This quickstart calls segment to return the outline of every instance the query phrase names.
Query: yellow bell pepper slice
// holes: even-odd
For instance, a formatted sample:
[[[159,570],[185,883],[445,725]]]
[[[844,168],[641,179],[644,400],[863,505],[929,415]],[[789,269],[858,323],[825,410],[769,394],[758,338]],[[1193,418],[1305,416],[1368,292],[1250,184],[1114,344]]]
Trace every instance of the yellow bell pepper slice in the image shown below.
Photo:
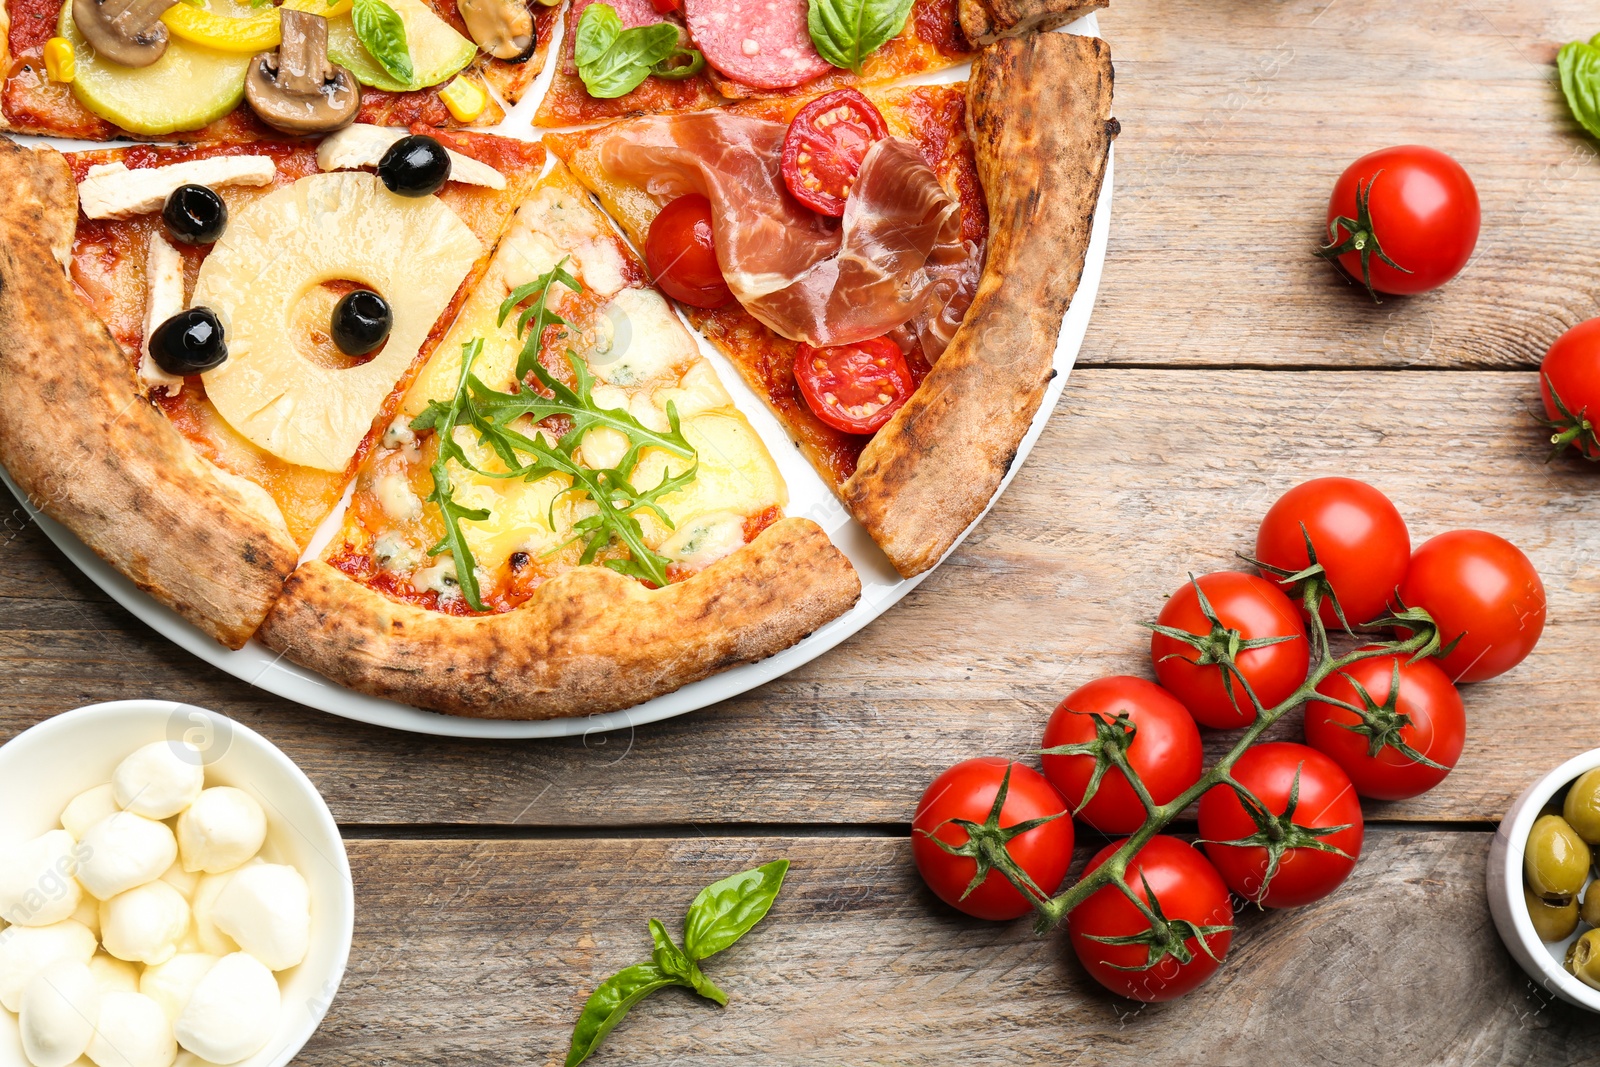
[[[453,116],[460,122],[470,122],[478,118],[485,110],[489,99],[486,91],[477,80],[463,76],[456,78],[444,89],[440,92],[440,96]]]
[[[169,8],[160,17],[173,34],[187,41],[222,52],[252,54],[277,48],[281,40],[278,9],[269,6],[253,16],[241,18],[217,13],[202,7],[180,2]]]
[[[44,48],[44,55],[47,77],[51,82],[70,83],[75,79],[76,73],[75,51],[72,43],[65,38],[55,37],[48,40]]]
[[[326,0],[285,0],[282,6],[292,9],[320,15],[330,19],[350,12],[353,5],[353,0],[336,0],[332,4]]]

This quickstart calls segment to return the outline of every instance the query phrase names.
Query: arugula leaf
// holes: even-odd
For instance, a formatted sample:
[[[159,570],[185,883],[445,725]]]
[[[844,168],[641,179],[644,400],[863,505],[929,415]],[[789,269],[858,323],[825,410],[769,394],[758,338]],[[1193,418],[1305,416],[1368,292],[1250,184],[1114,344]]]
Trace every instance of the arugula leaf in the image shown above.
[[[568,326],[566,320],[548,309],[549,287],[558,282],[574,292],[582,292],[582,286],[565,268],[571,257],[566,255],[552,269],[535,280],[512,291],[499,307],[497,324],[502,326],[517,305],[537,294],[534,304],[522,312],[516,324],[517,336],[527,335],[516,367],[516,378],[520,383],[538,363],[544,330],[550,326]]]
[[[1600,138],[1600,33],[1588,42],[1576,41],[1568,43],[1559,52],[1557,61],[1563,92],[1574,118],[1592,135]]]
[[[865,58],[900,33],[904,27],[914,0],[809,0],[808,27],[813,43],[821,57],[834,66],[849,69],[860,75]]]
[[[685,917],[684,939],[687,953],[693,960],[702,960],[731,946],[766,915],[782,886],[789,864],[787,860],[779,860],[716,882],[702,891],[691,905]]]
[[[405,24],[397,12],[383,0],[354,0],[352,18],[357,37],[380,66],[395,80],[409,85],[414,79],[415,75],[408,44]]]
[[[565,1067],[574,1067],[583,1062],[638,1002],[657,990],[682,983],[677,979],[667,975],[652,962],[629,967],[603,982],[589,997],[575,1027]]]
[[[679,50],[680,33],[676,24],[664,21],[649,25],[625,29],[615,10],[609,4],[595,3],[586,8],[577,27],[574,44],[574,58],[579,74],[591,96],[602,99],[621,97],[636,88],[656,68]]]
[[[487,510],[463,508],[455,502],[448,464],[452,460],[472,470],[471,464],[455,438],[454,431],[463,413],[466,383],[471,376],[472,364],[482,351],[483,341],[478,338],[463,345],[462,366],[456,394],[448,405],[435,402],[410,424],[413,430],[436,430],[437,452],[430,469],[434,487],[426,499],[438,506],[445,528],[444,537],[427,551],[432,558],[448,551],[454,560],[457,581],[468,604],[475,611],[485,611],[477,578],[475,560],[460,528],[461,521],[485,521],[491,516]]]

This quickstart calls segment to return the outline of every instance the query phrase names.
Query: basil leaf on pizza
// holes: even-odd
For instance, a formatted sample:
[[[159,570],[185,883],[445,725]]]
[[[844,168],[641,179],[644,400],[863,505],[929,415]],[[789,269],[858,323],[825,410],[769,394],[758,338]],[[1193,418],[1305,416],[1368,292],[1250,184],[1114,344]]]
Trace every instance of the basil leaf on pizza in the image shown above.
[[[405,24],[395,9],[383,0],[353,0],[352,17],[356,34],[373,58],[396,81],[409,84],[414,80],[415,73],[408,45]]]
[[[865,58],[903,31],[914,0],[809,0],[808,26],[814,46],[823,59],[835,66],[860,74]]]
[[[609,4],[595,3],[585,9],[577,27],[574,48],[574,59],[579,75],[591,96],[603,99],[621,97],[639,86],[652,71],[679,50],[680,33],[676,25],[666,22],[626,29],[615,10]]]

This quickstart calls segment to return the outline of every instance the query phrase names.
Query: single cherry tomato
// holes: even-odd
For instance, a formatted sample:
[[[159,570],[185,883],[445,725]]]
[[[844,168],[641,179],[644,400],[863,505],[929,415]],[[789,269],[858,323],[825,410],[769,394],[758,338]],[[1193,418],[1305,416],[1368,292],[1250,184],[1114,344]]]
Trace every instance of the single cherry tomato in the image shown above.
[[[1010,920],[1031,912],[1032,904],[1004,876],[993,869],[971,893],[966,892],[977,871],[975,859],[946,853],[932,838],[960,847],[969,841],[968,831],[950,820],[965,820],[981,825],[988,821],[1008,767],[1011,772],[997,826],[1003,830],[1038,818],[1051,820],[1009,839],[1005,851],[1044,893],[1053,895],[1065,877],[1072,859],[1074,829],[1064,800],[1042,775],[1022,764],[985,756],[956,764],[934,780],[923,795],[913,820],[912,853],[919,872],[932,891],[949,905],[969,915],[988,920]]]
[[[718,262],[709,200],[700,194],[687,194],[668,203],[651,223],[645,246],[646,262],[658,286],[671,297],[693,307],[714,308],[727,304],[732,298]]]
[[[656,12],[660,14],[668,14],[680,9],[682,5],[682,0],[650,0]]]
[[[1201,798],[1198,811],[1199,829],[1208,856],[1233,892],[1268,908],[1298,907],[1325,897],[1341,884],[1354,867],[1363,842],[1364,825],[1358,796],[1345,772],[1329,757],[1305,745],[1279,742],[1256,745],[1243,753],[1232,767],[1232,777],[1252,794],[1273,816],[1289,815],[1280,837],[1258,825],[1229,785],[1215,786]],[[1278,836],[1280,853],[1277,869],[1272,872],[1267,839]],[[1217,843],[1254,839],[1264,842],[1245,846]],[[1310,842],[1316,842],[1339,851],[1325,851]],[[1296,800],[1290,812],[1291,793]]]
[[[1275,643],[1246,647],[1236,655],[1236,666],[1263,705],[1269,709],[1286,700],[1306,679],[1311,649],[1297,608],[1276,585],[1256,576],[1235,572],[1215,572],[1186,583],[1171,596],[1158,616],[1157,625],[1190,633],[1215,650],[1227,646],[1234,635],[1244,642],[1271,641]],[[1256,719],[1256,711],[1239,678],[1230,674],[1226,682],[1217,658],[1180,639],[1158,632],[1152,634],[1151,653],[1157,679],[1161,686],[1180,700],[1200,725],[1222,729],[1247,726]],[[1196,588],[1204,595],[1221,626],[1206,616]]]
[[[809,407],[824,423],[846,433],[871,435],[883,426],[913,393],[916,384],[900,348],[886,338],[875,338],[851,344],[820,348],[803,343],[797,346],[794,368],[796,382]]]
[[[1318,693],[1365,710],[1360,714],[1319,700],[1307,703],[1303,725],[1307,743],[1333,760],[1344,770],[1361,796],[1379,800],[1402,800],[1424,794],[1444,779],[1460,758],[1466,731],[1465,711],[1460,695],[1443,670],[1431,658],[1409,663],[1409,656],[1390,655],[1361,660],[1330,675],[1317,688]],[[1431,766],[1414,757],[1420,756],[1442,766]]]
[[[1408,530],[1396,507],[1382,492],[1363,482],[1349,478],[1331,477],[1309,480],[1288,491],[1270,508],[1258,531],[1255,559],[1264,564],[1295,574],[1309,566],[1306,538],[1308,533],[1317,556],[1347,621],[1352,627],[1380,618],[1407,571],[1411,549]],[[1333,628],[1341,625],[1332,603],[1324,595],[1319,613],[1325,626]]]
[[[1479,198],[1469,175],[1454,159],[1431,148],[1409,145],[1383,149],[1361,157],[1345,170],[1334,187],[1327,213],[1329,241],[1318,253],[1337,262],[1351,277],[1361,280],[1372,294],[1413,295],[1430,291],[1450,281],[1465,267],[1476,245],[1481,221]]]
[[[1460,636],[1460,640],[1440,662],[1446,674],[1458,684],[1482,681],[1506,673],[1527,657],[1540,639],[1546,618],[1546,594],[1538,572],[1522,552],[1503,538],[1483,531],[1461,530],[1438,535],[1421,545],[1413,555],[1399,594],[1405,606],[1425,608],[1440,628],[1440,641],[1447,647]],[[1403,637],[1410,632],[1396,628]]]
[[[792,121],[783,148],[780,169],[786,185],[797,200],[821,214],[841,218],[863,160],[872,145],[888,136],[887,126],[876,107],[856,89],[841,89],[818,98],[799,111]]]
[[[1068,938],[1080,962],[1094,979],[1116,994],[1145,1002],[1167,1001],[1185,995],[1212,977],[1231,945],[1233,910],[1226,885],[1213,865],[1192,845],[1170,836],[1156,835],[1129,861],[1124,879],[1128,887],[1167,922],[1170,941],[1166,942],[1122,891],[1113,885],[1102,887],[1067,915]],[[1107,845],[1088,862],[1085,876],[1103,864],[1123,842]],[[1097,939],[1147,936],[1151,943],[1109,944]]]
[[[1097,736],[1096,715],[1114,727],[1118,715],[1127,713],[1134,735],[1124,754],[1156,805],[1169,803],[1198,780],[1202,771],[1202,751],[1199,731],[1189,713],[1177,699],[1151,682],[1133,676],[1113,676],[1092,681],[1069,694],[1052,715],[1043,736],[1043,748],[1094,742]],[[1094,754],[1054,755],[1042,756],[1045,775],[1072,806],[1075,814],[1096,829],[1109,834],[1131,834],[1145,822],[1146,811],[1122,770],[1112,766],[1105,771],[1087,805],[1083,799],[1097,764]]]
[[[1581,323],[1565,333],[1552,345],[1541,365],[1541,388],[1546,415],[1553,431],[1552,441],[1558,454],[1568,446],[1576,449],[1588,459],[1600,461],[1600,317]]]

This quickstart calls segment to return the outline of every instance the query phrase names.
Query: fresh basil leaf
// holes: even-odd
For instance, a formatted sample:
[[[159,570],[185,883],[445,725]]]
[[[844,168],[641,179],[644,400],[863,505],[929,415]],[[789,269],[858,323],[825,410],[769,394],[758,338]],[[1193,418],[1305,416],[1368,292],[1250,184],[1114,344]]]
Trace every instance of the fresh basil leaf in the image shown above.
[[[653,961],[663,972],[681,980],[698,994],[722,1006],[727,1005],[727,995],[701,973],[699,967],[675,944],[661,921],[651,918],[648,923],[654,944]]]
[[[1600,33],[1588,42],[1575,41],[1567,44],[1560,50],[1557,61],[1563,92],[1573,116],[1592,136],[1600,137]]]
[[[625,29],[613,8],[609,4],[595,3],[585,9],[577,28],[574,45],[574,58],[579,74],[591,96],[602,99],[610,99],[625,96],[645,80],[656,66],[671,57],[679,47],[679,29],[674,23],[666,22]]]
[[[396,11],[383,0],[354,0],[352,18],[356,35],[376,61],[396,81],[410,84],[415,76],[408,45],[405,24]]]
[[[722,879],[703,890],[690,906],[685,916],[684,947],[689,957],[698,962],[731,946],[765,916],[778,895],[789,865],[788,860],[777,860],[754,869]]]
[[[575,1027],[565,1067],[574,1067],[584,1061],[637,1003],[655,991],[680,983],[678,979],[668,975],[652,962],[629,967],[603,982],[589,997]]]
[[[865,58],[900,33],[904,27],[914,0],[810,0],[808,27],[814,45],[824,60],[837,67],[849,69],[860,75]]]

